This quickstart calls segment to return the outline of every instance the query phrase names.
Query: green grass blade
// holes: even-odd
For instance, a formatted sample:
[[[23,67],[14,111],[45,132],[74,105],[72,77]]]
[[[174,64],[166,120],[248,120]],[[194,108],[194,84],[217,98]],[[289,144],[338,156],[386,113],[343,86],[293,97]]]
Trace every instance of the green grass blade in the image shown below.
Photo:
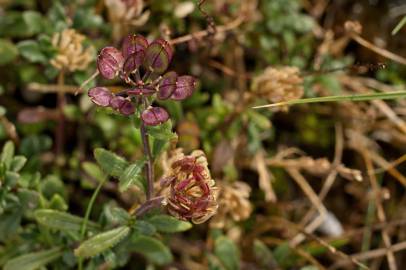
[[[400,30],[406,23],[406,17],[405,15],[402,19],[396,26],[392,31],[391,33],[392,35],[396,35]]]
[[[380,99],[381,100],[395,99],[402,98],[406,97],[406,91],[398,91],[394,92],[378,93],[358,94],[348,95],[334,96],[320,97],[300,99],[264,105],[252,107],[255,109],[276,107],[288,105],[302,104],[313,103],[332,102],[351,101],[367,101]]]

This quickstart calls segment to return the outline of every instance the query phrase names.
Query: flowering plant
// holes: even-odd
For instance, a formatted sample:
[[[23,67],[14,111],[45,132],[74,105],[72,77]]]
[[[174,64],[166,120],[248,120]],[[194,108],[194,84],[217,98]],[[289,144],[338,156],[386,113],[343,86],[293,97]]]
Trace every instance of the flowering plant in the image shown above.
[[[103,77],[110,80],[118,77],[128,84],[129,88],[114,94],[107,87],[97,87],[90,89],[88,94],[93,102],[99,106],[112,108],[123,115],[128,116],[134,114],[136,108],[140,108],[142,121],[147,125],[158,125],[168,120],[170,116],[164,108],[151,106],[154,97],[161,100],[171,99],[179,101],[191,96],[196,87],[196,81],[194,77],[188,75],[178,76],[176,72],[170,71],[163,74],[167,69],[172,59],[173,51],[168,41],[159,38],[149,43],[146,38],[140,35],[130,35],[125,38],[123,42],[121,51],[113,47],[106,47],[102,49],[97,59],[98,70]]]

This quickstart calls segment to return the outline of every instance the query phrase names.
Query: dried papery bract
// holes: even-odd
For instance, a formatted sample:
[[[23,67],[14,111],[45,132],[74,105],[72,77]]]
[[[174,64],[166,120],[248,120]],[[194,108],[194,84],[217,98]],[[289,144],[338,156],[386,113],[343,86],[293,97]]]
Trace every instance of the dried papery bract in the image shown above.
[[[61,32],[54,34],[52,38],[52,45],[57,49],[57,53],[55,57],[50,61],[51,65],[60,70],[67,70],[71,72],[78,70],[82,70],[86,69],[93,59],[94,52],[94,48],[90,46],[85,47],[83,43],[85,36],[80,34],[73,29],[66,29]]]
[[[196,150],[186,157],[180,150],[169,160],[170,168],[163,178],[161,184],[169,186],[166,196],[167,207],[169,212],[177,218],[185,220],[190,220],[194,223],[198,224],[206,221],[216,213],[218,207],[217,200],[217,189],[215,186],[215,182],[211,177],[206,158],[204,154],[201,150]]]
[[[253,79],[252,89],[254,94],[267,99],[270,103],[275,103],[297,99],[301,98],[303,96],[304,92],[302,84],[303,84],[303,80],[299,73],[299,68],[293,67],[285,66],[287,67],[280,67],[276,68],[270,67],[266,68],[264,72],[258,76]],[[287,107],[282,107],[283,110],[287,110]]]
[[[240,181],[237,181],[232,183],[225,183],[223,182],[219,183],[219,192],[218,199],[219,209],[217,213],[210,222],[210,226],[216,228],[220,228],[231,227],[233,222],[237,222],[242,221],[248,218],[252,211],[252,207],[250,202],[249,197],[251,190],[250,186],[245,183]]]

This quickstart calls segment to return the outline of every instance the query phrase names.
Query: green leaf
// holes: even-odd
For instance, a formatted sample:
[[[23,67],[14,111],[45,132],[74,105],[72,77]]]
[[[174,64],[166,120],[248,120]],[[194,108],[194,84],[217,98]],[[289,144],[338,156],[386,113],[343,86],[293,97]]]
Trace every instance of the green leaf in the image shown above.
[[[156,232],[156,228],[149,222],[142,220],[138,220],[133,224],[132,228],[134,229],[134,234],[148,235],[149,236],[154,235]]]
[[[23,156],[15,156],[12,161],[11,163],[10,170],[17,172],[21,170],[25,164],[27,160],[27,158]]]
[[[9,41],[4,39],[0,39],[0,66],[3,65],[7,64],[13,61],[18,55],[18,50],[14,44],[13,43]]]
[[[214,253],[219,259],[227,270],[240,269],[240,256],[238,248],[232,240],[224,236],[219,236],[215,241]]]
[[[43,53],[37,41],[31,40],[26,40],[18,43],[17,46],[21,55],[25,58],[31,62],[36,63],[43,63],[47,62],[47,58]]]
[[[124,209],[110,203],[111,204],[106,204],[104,208],[104,216],[106,217],[108,224],[119,225],[129,224],[128,223],[131,218],[130,214]]]
[[[13,237],[14,233],[19,229],[21,220],[22,212],[18,210],[15,211],[10,213],[2,214],[0,220],[0,241],[4,241],[9,238]]]
[[[174,259],[169,249],[163,243],[156,239],[148,236],[140,235],[133,235],[136,236],[132,238],[131,241],[130,249],[143,255],[150,261],[155,264],[160,265],[164,265],[169,263]]]
[[[127,190],[130,186],[134,184],[143,189],[143,186],[141,181],[142,177],[141,173],[146,161],[143,159],[129,165],[122,173],[119,178],[119,188],[120,192],[123,192]]]
[[[321,97],[309,98],[299,99],[282,102],[252,107],[255,109],[268,108],[281,106],[288,105],[302,104],[313,103],[333,102],[350,101],[366,101],[377,100],[381,99],[382,100],[386,100],[397,99],[406,97],[406,91],[396,91],[394,92],[375,93],[359,94],[348,95],[332,96]]]
[[[406,14],[401,20],[392,31],[391,33],[392,35],[396,35],[405,24],[406,26]]]
[[[84,220],[83,218],[59,211],[50,209],[41,209],[34,212],[34,216],[38,223],[50,228],[64,231],[65,230],[69,230],[80,231]],[[101,229],[99,225],[93,222],[88,222],[86,226],[90,229],[96,230]]]
[[[169,120],[164,123],[160,125],[154,126],[147,126],[147,133],[153,138],[167,141],[178,137],[177,136],[172,130],[172,122]]]
[[[192,228],[192,224],[189,222],[179,220],[171,216],[167,215],[155,215],[147,221],[154,225],[157,230],[162,232],[169,233],[182,232],[188,230]]]
[[[92,162],[83,162],[82,165],[83,170],[90,176],[97,180],[97,181],[101,182],[104,180],[105,176],[104,172],[102,171],[98,165]]]
[[[15,149],[14,145],[12,141],[7,141],[3,147],[3,149],[1,154],[0,163],[1,161],[5,165],[7,169],[10,168],[12,161],[14,155]]]
[[[24,213],[28,213],[31,214],[33,209],[34,209],[38,206],[39,198],[39,193],[33,190],[26,189],[22,188],[19,188],[17,195],[19,199],[22,208],[24,212]]]
[[[31,33],[40,33],[43,29],[43,27],[44,23],[43,18],[39,12],[28,10],[30,11],[25,11],[22,16],[25,23],[27,27],[28,32]]]
[[[108,174],[114,177],[120,177],[128,165],[128,162],[123,158],[107,150],[100,148],[98,148],[94,150],[94,155],[96,160],[103,170]]]
[[[10,260],[4,265],[4,270],[35,270],[40,268],[55,260],[61,256],[62,252],[60,248],[54,248],[49,250],[45,251],[36,252],[23,255]]]
[[[122,226],[117,228],[98,234],[82,243],[78,248],[74,250],[74,254],[79,257],[92,257],[99,254],[104,251],[109,249],[121,241],[129,234],[130,230],[129,226]]]
[[[167,140],[162,140],[153,138],[152,149],[152,156],[155,158],[157,158],[168,146],[169,145]]]
[[[261,241],[257,239],[254,240],[253,248],[253,252],[256,260],[263,268],[268,269],[266,268],[272,269],[277,268],[276,262],[274,258],[273,257],[271,250]]]

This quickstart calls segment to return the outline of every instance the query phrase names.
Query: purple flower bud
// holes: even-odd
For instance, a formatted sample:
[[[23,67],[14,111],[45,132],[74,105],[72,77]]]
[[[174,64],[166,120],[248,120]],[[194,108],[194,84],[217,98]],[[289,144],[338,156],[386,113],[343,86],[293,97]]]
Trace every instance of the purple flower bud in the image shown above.
[[[127,58],[132,54],[139,52],[144,52],[145,50],[148,46],[148,42],[146,38],[140,35],[137,35],[133,34],[135,35],[130,35],[125,38],[122,45],[122,51],[124,58]]]
[[[145,124],[148,125],[153,126],[158,125],[163,123],[169,119],[169,115],[166,110],[160,107],[151,107],[142,112],[141,117]]]
[[[178,77],[176,73],[177,72],[171,71],[169,72],[167,72],[163,77],[159,85],[158,92],[159,90],[157,97],[162,100],[167,99],[172,95],[175,90],[176,86],[176,82]]]
[[[109,106],[111,99],[112,101],[113,95],[106,87],[94,87],[88,91],[88,95],[93,103],[100,106],[105,107]]]
[[[145,87],[136,88],[127,90],[126,93],[129,95],[133,95],[137,96],[144,95],[148,96],[153,95],[156,91],[156,89],[152,87],[148,86],[143,86]]]
[[[106,47],[104,48],[103,48],[98,56],[97,61],[97,66],[99,71],[104,78],[108,79],[112,79],[117,76],[124,63],[124,59],[121,52],[115,48],[113,47]]]
[[[176,87],[171,97],[171,99],[180,101],[185,99],[192,95],[194,90],[195,90],[196,85],[196,81],[194,77],[187,75],[183,75],[185,76],[181,76],[177,77],[176,83]]]
[[[135,109],[132,103],[127,99],[121,96],[116,96],[112,98],[110,102],[110,106],[114,109],[118,111],[122,114],[126,116],[128,116],[134,113],[135,111]]]
[[[123,71],[127,74],[128,74],[134,71],[143,63],[145,55],[144,51],[138,51],[128,56],[125,61],[123,68]]]
[[[173,55],[173,51],[170,45],[166,40],[159,38],[150,44],[146,50],[146,55],[144,65],[147,69],[152,69],[153,73],[159,74],[163,73],[168,67]]]

